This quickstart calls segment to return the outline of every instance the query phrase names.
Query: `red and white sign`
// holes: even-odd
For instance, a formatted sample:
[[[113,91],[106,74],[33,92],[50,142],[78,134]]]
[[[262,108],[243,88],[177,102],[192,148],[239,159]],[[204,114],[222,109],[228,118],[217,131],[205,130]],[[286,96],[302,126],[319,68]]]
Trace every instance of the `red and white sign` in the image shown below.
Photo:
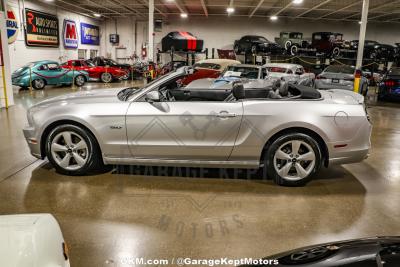
[[[18,23],[18,21],[15,13],[11,6],[7,5],[7,14],[6,23],[8,39],[8,43],[10,44],[14,42],[17,38],[19,30]]]
[[[78,34],[75,21],[65,19],[64,22],[63,37],[64,47],[67,48],[75,49],[78,48]]]

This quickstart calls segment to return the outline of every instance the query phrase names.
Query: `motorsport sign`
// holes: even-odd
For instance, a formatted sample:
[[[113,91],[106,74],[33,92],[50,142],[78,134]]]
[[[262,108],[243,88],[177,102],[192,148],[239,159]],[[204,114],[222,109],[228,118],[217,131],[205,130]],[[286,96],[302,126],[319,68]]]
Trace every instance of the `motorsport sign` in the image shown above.
[[[13,43],[17,39],[18,33],[19,31],[17,18],[11,6],[7,5],[7,11],[6,26],[7,30],[8,42],[9,44]]]
[[[59,47],[59,24],[57,16],[42,12],[29,9],[25,9],[26,22],[25,35],[25,41],[27,46],[52,47]]]
[[[64,47],[67,48],[75,49],[78,48],[78,35],[75,21],[64,19],[63,36]]]
[[[80,23],[81,35],[81,44],[94,45],[99,45],[100,43],[100,34],[99,27],[95,25],[84,23]]]

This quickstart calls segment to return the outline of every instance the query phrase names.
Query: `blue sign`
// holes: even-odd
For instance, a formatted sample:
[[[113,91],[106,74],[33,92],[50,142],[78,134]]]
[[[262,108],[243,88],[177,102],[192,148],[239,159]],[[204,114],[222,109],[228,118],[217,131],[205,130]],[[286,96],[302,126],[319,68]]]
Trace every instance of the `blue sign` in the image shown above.
[[[100,34],[99,27],[95,25],[84,23],[80,23],[81,35],[81,44],[94,45],[99,45],[100,43]]]

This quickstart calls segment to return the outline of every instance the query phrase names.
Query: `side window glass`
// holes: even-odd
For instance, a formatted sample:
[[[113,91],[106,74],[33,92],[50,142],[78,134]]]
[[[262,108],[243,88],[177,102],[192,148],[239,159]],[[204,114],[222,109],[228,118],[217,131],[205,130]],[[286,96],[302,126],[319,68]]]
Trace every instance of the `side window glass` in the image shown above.
[[[38,69],[42,71],[47,71],[48,69],[48,68],[47,64],[43,64],[45,65],[41,65]]]

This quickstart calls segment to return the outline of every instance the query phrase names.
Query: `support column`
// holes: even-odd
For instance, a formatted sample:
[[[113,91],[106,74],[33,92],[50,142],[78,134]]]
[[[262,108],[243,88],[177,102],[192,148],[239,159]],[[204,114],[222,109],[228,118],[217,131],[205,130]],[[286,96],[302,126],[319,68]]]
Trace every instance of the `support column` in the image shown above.
[[[153,61],[154,57],[154,16],[154,0],[149,0],[149,16],[148,35],[148,59],[149,61]]]
[[[360,69],[362,65],[363,61],[363,55],[365,39],[368,18],[369,0],[363,0],[362,15],[360,28],[359,39],[358,49],[356,67],[358,69]]]

